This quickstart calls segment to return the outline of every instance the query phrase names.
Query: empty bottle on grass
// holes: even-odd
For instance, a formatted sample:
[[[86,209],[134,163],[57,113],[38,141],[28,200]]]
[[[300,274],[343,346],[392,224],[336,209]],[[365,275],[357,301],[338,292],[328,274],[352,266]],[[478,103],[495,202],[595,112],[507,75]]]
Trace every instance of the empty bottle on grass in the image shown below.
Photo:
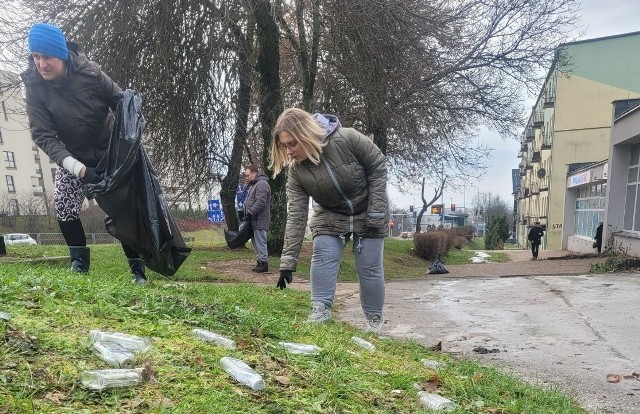
[[[143,379],[142,373],[144,368],[136,368],[132,369],[116,369],[96,370],[86,371],[81,374],[81,382],[84,387],[94,390],[101,390],[109,388],[126,387],[135,385],[141,383]]]
[[[431,393],[424,391],[418,392],[421,403],[431,410],[436,411],[452,411],[456,408],[456,404],[450,400],[440,395]]]
[[[231,376],[237,381],[247,386],[256,391],[264,390],[265,386],[264,380],[260,374],[259,374],[243,361],[239,359],[231,357],[223,357],[220,361],[221,367]]]
[[[0,311],[0,321],[10,322],[11,318],[10,314],[6,312]]]
[[[370,351],[374,351],[376,350],[376,346],[360,337],[352,336],[351,341],[355,343],[364,349]]]
[[[236,349],[236,342],[231,339],[210,331],[202,329],[193,329],[192,332],[195,337],[201,340],[214,343],[222,347],[229,349]]]
[[[135,365],[135,356],[133,352],[114,342],[94,342],[92,347],[96,355],[101,359],[110,365],[120,368],[133,368]]]
[[[294,354],[300,354],[313,355],[317,354],[321,352],[321,348],[316,345],[312,344],[304,344],[288,342],[277,342],[284,348],[287,353]]]
[[[139,352],[145,352],[151,348],[151,343],[149,339],[133,335],[116,332],[107,332],[96,330],[90,330],[90,341],[92,344],[96,342],[110,342],[115,343],[129,350]]]

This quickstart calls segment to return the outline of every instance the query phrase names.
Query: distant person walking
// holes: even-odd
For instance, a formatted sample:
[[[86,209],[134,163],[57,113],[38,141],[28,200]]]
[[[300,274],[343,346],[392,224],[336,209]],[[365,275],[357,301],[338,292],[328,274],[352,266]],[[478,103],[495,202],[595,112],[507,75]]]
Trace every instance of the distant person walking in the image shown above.
[[[309,197],[315,205],[308,223],[314,240],[310,269],[312,310],[306,322],[321,323],[329,321],[335,296],[337,277],[345,244],[352,235],[357,274],[359,279],[361,305],[367,321],[366,330],[379,334],[383,323],[382,315],[385,293],[383,261],[384,239],[388,232],[389,210],[387,191],[387,171],[385,157],[371,139],[351,128],[342,128],[338,118],[332,115],[312,115],[301,109],[293,108],[284,111],[278,119],[273,132],[272,153],[272,166],[275,175],[288,166],[287,191],[288,211],[283,251],[280,261],[280,277],[277,286],[283,288],[292,281],[292,274],[296,269],[309,215]]]
[[[593,247],[597,249],[597,253],[600,254],[601,252],[602,245],[603,229],[603,221],[600,221],[598,227],[596,228],[596,232],[594,238],[594,242]]]
[[[257,166],[253,164],[250,164],[245,167],[245,175],[247,183],[246,190],[247,195],[244,204],[244,210],[243,221],[250,221],[253,231],[253,235],[252,240],[257,259],[257,263],[255,267],[251,269],[253,272],[262,273],[268,272],[268,258],[267,235],[271,218],[270,208],[271,192],[267,176],[263,174],[259,174]]]
[[[544,231],[539,222],[535,222],[533,227],[530,230],[528,234],[528,240],[530,241],[532,254],[532,260],[537,260],[538,256],[539,248],[542,238],[544,234]]]
[[[90,251],[86,244],[86,238],[80,215],[85,196],[84,189],[86,184],[100,182],[101,176],[96,167],[107,150],[114,121],[114,112],[122,97],[122,90],[100,68],[97,64],[89,60],[76,43],[66,41],[63,32],[58,27],[38,22],[31,27],[28,37],[29,50],[28,69],[21,74],[25,87],[27,112],[33,141],[57,164],[54,181],[54,207],[59,226],[70,252],[72,271],[86,274],[90,267]],[[127,245],[122,244],[130,268],[134,283],[143,284],[147,282],[144,263],[137,252]]]

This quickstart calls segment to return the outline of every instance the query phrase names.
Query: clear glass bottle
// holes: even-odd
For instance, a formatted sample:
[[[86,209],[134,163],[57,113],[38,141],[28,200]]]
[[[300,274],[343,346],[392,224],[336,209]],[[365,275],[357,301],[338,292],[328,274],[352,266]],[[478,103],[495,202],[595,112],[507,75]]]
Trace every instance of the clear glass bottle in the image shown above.
[[[120,368],[135,368],[135,356],[133,352],[114,342],[95,342],[92,346],[95,354],[101,359],[112,366]]]
[[[362,348],[369,351],[375,351],[376,349],[375,345],[369,342],[364,339],[359,337],[353,336],[350,340],[358,345]]]
[[[116,369],[96,370],[86,371],[81,374],[81,382],[84,387],[94,390],[101,390],[109,388],[123,387],[132,386],[142,382],[143,378],[142,376],[143,368],[137,368],[133,369]]]
[[[430,359],[421,359],[421,362],[426,366],[430,368],[435,369],[443,368],[445,365],[445,363],[438,361]]]
[[[313,355],[317,354],[321,352],[321,348],[316,345],[312,344],[304,344],[288,342],[277,342],[284,348],[287,353],[294,354],[300,354]]]
[[[257,391],[264,390],[265,384],[261,375],[259,374],[243,361],[239,359],[231,357],[223,357],[220,361],[221,367],[231,376],[237,381]]]
[[[210,331],[196,328],[192,330],[193,335],[197,338],[204,341],[214,343],[222,347],[229,349],[236,349],[236,342],[231,339]]]
[[[107,332],[96,330],[90,330],[90,340],[91,344],[98,342],[113,342],[129,350],[139,352],[145,352],[151,348],[151,343],[149,339],[133,335],[115,332]]]
[[[430,393],[425,391],[418,392],[421,403],[431,410],[436,411],[451,411],[456,408],[456,404],[450,400],[437,394]]]
[[[11,318],[10,314],[6,312],[0,311],[0,321],[8,322],[12,319]]]

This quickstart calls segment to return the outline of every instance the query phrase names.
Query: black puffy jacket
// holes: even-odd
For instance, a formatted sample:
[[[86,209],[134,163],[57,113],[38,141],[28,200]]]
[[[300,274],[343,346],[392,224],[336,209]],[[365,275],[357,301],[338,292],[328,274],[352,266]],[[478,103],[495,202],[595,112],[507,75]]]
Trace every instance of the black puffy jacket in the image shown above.
[[[122,95],[121,89],[105,74],[95,62],[90,61],[75,43],[68,41],[69,58],[66,62],[67,74],[63,78],[47,82],[38,72],[32,57],[29,58],[29,68],[21,74],[26,90],[27,111],[33,141],[57,164],[61,166],[64,158],[71,155],[89,167],[95,167],[106,151],[114,119],[113,114]]]

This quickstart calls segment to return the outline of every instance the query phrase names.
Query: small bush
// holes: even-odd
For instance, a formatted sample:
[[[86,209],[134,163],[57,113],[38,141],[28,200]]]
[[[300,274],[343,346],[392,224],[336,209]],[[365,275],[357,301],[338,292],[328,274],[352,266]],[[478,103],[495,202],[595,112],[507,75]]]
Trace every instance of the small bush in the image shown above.
[[[460,250],[468,241],[466,237],[460,236],[456,236],[454,243],[454,248]]]
[[[455,240],[455,236],[452,238],[449,231],[445,230],[436,230],[425,233],[414,234],[414,248],[415,254],[424,259],[429,260],[433,260],[439,255],[446,255],[449,250],[453,245]]]
[[[467,241],[471,241],[473,238],[476,231],[476,228],[472,225],[463,225],[465,226],[455,227],[454,230],[455,230],[457,235],[460,236],[464,237]]]

